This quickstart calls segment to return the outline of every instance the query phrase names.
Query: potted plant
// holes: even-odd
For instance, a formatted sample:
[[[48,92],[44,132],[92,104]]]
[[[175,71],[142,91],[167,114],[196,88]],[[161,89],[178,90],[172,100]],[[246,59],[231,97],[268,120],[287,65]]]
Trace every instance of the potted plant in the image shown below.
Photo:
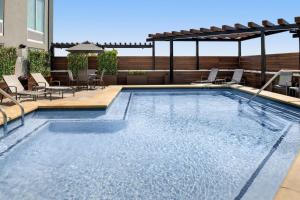
[[[50,74],[50,56],[48,52],[44,50],[29,50],[28,52],[28,56],[27,60],[28,64],[28,69],[29,73],[41,73],[49,83],[51,79]],[[30,77],[29,76],[28,83],[28,88],[31,89],[36,84],[34,80]]]
[[[132,70],[134,71],[129,71],[127,77],[127,84],[130,85],[143,85],[147,84],[148,80],[147,77],[146,72],[142,71],[136,71]]]
[[[105,70],[105,74],[103,78],[104,83],[107,85],[116,85],[117,83],[117,75],[118,57],[118,53],[116,50],[113,50],[109,51],[105,51],[97,56],[97,66],[98,74],[101,74],[102,71]]]
[[[71,70],[74,77],[77,82],[78,85],[79,81],[85,81],[83,80],[78,80],[80,79],[79,75],[81,71],[86,70],[87,72],[88,66],[88,54],[84,53],[69,53],[68,56],[68,69]],[[84,72],[83,74],[85,74]],[[88,81],[87,79],[86,81]]]

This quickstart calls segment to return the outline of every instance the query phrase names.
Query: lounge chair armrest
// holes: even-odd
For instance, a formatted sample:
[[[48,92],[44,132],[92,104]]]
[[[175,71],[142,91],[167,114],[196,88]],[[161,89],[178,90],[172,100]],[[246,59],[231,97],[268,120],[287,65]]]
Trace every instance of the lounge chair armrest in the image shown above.
[[[36,82],[39,84],[43,84],[44,86],[42,87],[45,87],[45,89],[47,84],[44,82]]]
[[[46,87],[37,85],[33,85],[32,89],[33,91],[37,91],[41,89],[44,89],[45,91]]]
[[[12,93],[17,94],[19,92],[17,91],[17,87],[16,86],[8,86],[7,88],[9,88],[11,90]],[[13,91],[13,90],[15,90]],[[13,89],[12,89],[13,88]],[[15,91],[15,92],[14,92]]]

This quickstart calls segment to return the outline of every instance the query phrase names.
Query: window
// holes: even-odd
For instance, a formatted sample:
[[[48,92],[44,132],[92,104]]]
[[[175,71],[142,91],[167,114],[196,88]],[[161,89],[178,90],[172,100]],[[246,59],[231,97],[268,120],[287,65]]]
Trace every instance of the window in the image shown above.
[[[27,4],[28,8],[27,19],[28,20],[27,25],[29,29],[30,29],[44,33],[45,14],[45,0],[28,0]]]
[[[3,21],[4,17],[4,0],[0,0],[0,20]]]

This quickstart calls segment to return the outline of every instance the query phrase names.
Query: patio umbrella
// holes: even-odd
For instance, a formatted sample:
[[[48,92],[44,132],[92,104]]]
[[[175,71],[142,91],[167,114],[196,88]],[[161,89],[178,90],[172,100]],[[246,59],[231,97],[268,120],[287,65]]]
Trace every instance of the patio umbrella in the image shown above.
[[[103,49],[99,47],[94,44],[87,41],[87,42],[82,43],[67,49],[68,52],[75,53],[102,53],[103,51]]]

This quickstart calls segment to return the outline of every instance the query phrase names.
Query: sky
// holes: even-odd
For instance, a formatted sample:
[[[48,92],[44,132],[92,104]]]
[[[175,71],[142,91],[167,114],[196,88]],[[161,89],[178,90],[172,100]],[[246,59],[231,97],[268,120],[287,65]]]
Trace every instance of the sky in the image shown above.
[[[213,25],[220,27],[223,25],[232,25],[239,23],[246,25],[250,21],[260,24],[262,20],[266,19],[276,24],[278,18],[283,18],[294,24],[294,17],[300,16],[300,0],[216,0],[212,1],[196,0],[187,0],[183,1],[175,0],[153,0],[149,1],[143,0],[54,0],[54,42],[81,42],[88,41],[104,43],[105,42],[146,42],[147,34],[154,33],[167,32],[202,28],[200,27],[208,28]],[[277,53],[294,52],[299,51],[299,44],[297,39],[293,39],[291,34],[287,33],[282,33],[271,36],[268,36],[266,40],[266,51],[268,54]],[[237,55],[237,42],[200,42],[200,56],[233,56]],[[174,56],[195,56],[195,43],[191,42],[174,42]],[[258,39],[242,42],[242,55],[253,55],[260,54],[260,40]],[[120,56],[151,56],[151,49],[118,49]],[[156,46],[156,54],[159,56],[169,56],[169,43],[165,42],[158,42]],[[65,55],[65,51],[57,51],[56,55]]]

